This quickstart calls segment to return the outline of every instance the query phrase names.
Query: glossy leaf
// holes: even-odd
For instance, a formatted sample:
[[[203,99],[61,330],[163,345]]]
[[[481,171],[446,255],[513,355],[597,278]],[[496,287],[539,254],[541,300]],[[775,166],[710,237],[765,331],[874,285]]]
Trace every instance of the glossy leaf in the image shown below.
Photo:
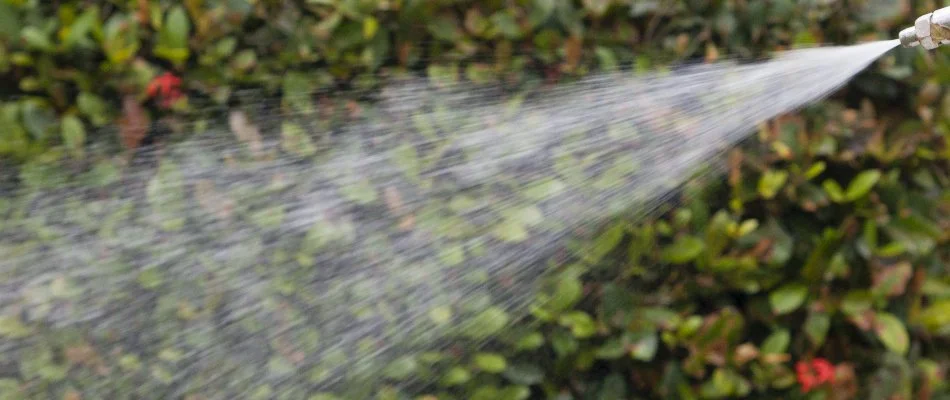
[[[803,304],[808,294],[808,288],[801,284],[794,283],[787,284],[774,290],[769,296],[769,300],[773,313],[778,315],[787,314],[796,310]]]

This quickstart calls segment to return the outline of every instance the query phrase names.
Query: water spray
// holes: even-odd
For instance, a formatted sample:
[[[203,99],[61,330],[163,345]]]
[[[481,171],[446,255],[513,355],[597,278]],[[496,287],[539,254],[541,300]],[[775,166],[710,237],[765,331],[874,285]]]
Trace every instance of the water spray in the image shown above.
[[[899,36],[902,46],[907,48],[921,46],[926,49],[931,50],[946,44],[950,44],[950,7],[946,7],[921,16],[915,22],[914,26],[906,28],[900,32]]]
[[[896,39],[849,46],[793,50],[766,62],[745,65],[723,62],[652,75],[602,74],[533,94],[508,98],[478,86],[405,82],[388,88],[377,105],[363,109],[337,127],[307,111],[271,116],[273,110],[229,110],[228,124],[197,129],[186,142],[140,152],[161,154],[159,166],[121,171],[112,158],[87,156],[98,161],[86,171],[69,171],[66,163],[28,167],[23,188],[0,197],[0,377],[14,370],[28,398],[47,398],[55,390],[75,390],[85,398],[304,398],[313,393],[342,393],[341,398],[370,398],[377,382],[412,390],[442,379],[444,366],[457,362],[456,345],[476,349],[526,313],[545,274],[568,274],[572,263],[595,264],[606,256],[600,249],[568,245],[575,238],[584,243],[614,216],[651,213],[706,163],[746,138],[759,123],[824,98],[898,44]],[[931,48],[947,42],[950,8],[926,15],[899,42]],[[59,368],[59,348],[51,344],[66,343],[81,365]],[[538,302],[553,311],[564,304]],[[56,382],[52,389],[34,383]]]

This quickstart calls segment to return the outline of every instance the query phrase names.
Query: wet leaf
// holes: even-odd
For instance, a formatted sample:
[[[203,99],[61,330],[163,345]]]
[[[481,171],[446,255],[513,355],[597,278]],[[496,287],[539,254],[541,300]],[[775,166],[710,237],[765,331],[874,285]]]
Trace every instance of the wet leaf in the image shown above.
[[[77,97],[77,107],[82,114],[91,121],[94,126],[101,127],[107,125],[111,120],[110,110],[109,107],[101,97],[89,92],[82,92]]]
[[[621,338],[611,338],[597,349],[595,356],[600,359],[605,359],[609,360],[618,359],[622,357],[628,352],[624,342]]]
[[[311,98],[314,92],[313,81],[306,75],[296,72],[292,72],[284,76],[282,89],[283,95],[283,100],[295,111],[305,115],[311,112],[313,108]]]
[[[573,335],[578,338],[586,338],[592,336],[596,333],[597,329],[595,321],[591,317],[591,316],[581,311],[575,311],[562,315],[559,320],[559,323],[563,326],[570,328]]]
[[[526,240],[529,236],[527,229],[522,224],[515,220],[505,219],[500,222],[493,230],[494,236],[504,241],[516,243]]]
[[[313,156],[316,152],[316,148],[308,133],[301,128],[297,123],[285,122],[282,125],[281,133],[282,139],[281,144],[283,151],[299,156],[304,157]]]
[[[544,345],[545,341],[544,336],[538,332],[534,332],[518,339],[518,340],[515,346],[516,349],[521,351],[530,350],[534,350]]]
[[[454,367],[444,374],[439,383],[444,386],[455,386],[460,385],[466,383],[470,380],[472,376],[470,372],[465,369],[461,367]]]
[[[822,184],[822,186],[829,197],[833,202],[840,203],[846,201],[846,197],[844,191],[836,181],[828,179],[830,180],[825,180]]]
[[[439,325],[444,325],[451,321],[452,316],[452,312],[450,307],[444,306],[440,306],[434,308],[429,311],[429,318],[435,323]]]
[[[0,337],[4,337],[10,339],[18,339],[26,337],[32,333],[29,328],[20,321],[20,319],[12,316],[0,316]]]
[[[900,262],[894,265],[886,266],[874,273],[872,285],[872,290],[876,295],[889,297],[902,295],[905,291],[908,283],[913,273],[913,268],[909,262]]]
[[[901,355],[906,354],[909,348],[910,341],[908,333],[906,328],[902,321],[895,316],[888,313],[880,312],[876,314],[874,325],[874,330],[880,340],[889,350]]]
[[[504,377],[514,383],[522,385],[533,385],[541,383],[544,377],[544,370],[540,367],[534,364],[518,363],[507,366],[503,374]]]
[[[555,312],[566,310],[575,304],[581,297],[583,290],[582,283],[576,278],[568,274],[563,274],[557,281],[553,294],[547,305],[549,309]]]
[[[414,374],[419,365],[413,356],[403,356],[389,363],[383,371],[383,374],[387,377],[393,379],[402,380],[407,378]]]
[[[82,157],[84,153],[84,147],[86,139],[86,131],[81,120],[74,116],[64,116],[61,122],[61,127],[64,144],[72,153],[76,157]]]
[[[615,373],[607,376],[604,380],[604,382],[599,394],[598,400],[602,400],[623,399],[627,398],[627,383],[621,375]]]
[[[482,339],[495,334],[504,328],[509,323],[509,315],[503,310],[496,307],[491,307],[480,313],[470,320],[463,332],[464,336],[475,339]]]
[[[705,244],[701,239],[691,236],[685,236],[678,239],[671,245],[663,249],[661,257],[664,261],[675,264],[682,264],[687,263],[695,259],[701,255],[705,249]]]
[[[607,10],[610,5],[612,0],[583,0],[583,4],[586,9],[590,11],[593,15],[597,16],[601,16],[605,14]]]
[[[780,315],[786,314],[796,310],[804,303],[808,293],[807,287],[801,284],[794,283],[787,284],[775,290],[769,295],[769,299],[773,313]]]
[[[477,367],[485,372],[497,374],[503,372],[507,367],[506,359],[502,355],[494,353],[479,353],[474,355],[474,362]]]
[[[344,184],[340,189],[341,194],[342,194],[349,199],[359,204],[363,204],[364,205],[373,203],[377,201],[379,196],[378,196],[376,188],[369,180],[364,178],[350,183]]]
[[[844,197],[848,201],[854,201],[866,196],[881,178],[881,172],[877,170],[869,170],[861,173],[850,183]]]
[[[789,175],[787,171],[783,170],[767,170],[761,177],[758,184],[758,192],[764,199],[773,199],[785,184]]]
[[[950,299],[937,301],[923,309],[918,317],[918,319],[928,331],[941,334],[950,334]]]
[[[774,332],[764,340],[760,347],[761,354],[781,354],[786,353],[791,340],[790,332],[786,329],[782,329]]]
[[[164,58],[178,65],[182,64],[189,58],[190,54],[188,43],[188,39],[191,29],[191,24],[187,14],[183,7],[179,6],[171,9],[168,13],[159,34],[159,39],[154,49],[155,55]]]
[[[821,347],[824,343],[830,327],[831,320],[829,314],[822,312],[812,312],[806,320],[803,327],[804,331],[815,348]]]
[[[624,236],[624,225],[620,224],[616,224],[595,239],[589,251],[584,253],[585,260],[589,263],[594,264],[598,263],[605,256],[609,253],[620,243]]]
[[[631,351],[631,355],[635,360],[644,361],[648,361],[653,360],[657,352],[659,345],[659,337],[654,333],[647,335],[634,343]]]

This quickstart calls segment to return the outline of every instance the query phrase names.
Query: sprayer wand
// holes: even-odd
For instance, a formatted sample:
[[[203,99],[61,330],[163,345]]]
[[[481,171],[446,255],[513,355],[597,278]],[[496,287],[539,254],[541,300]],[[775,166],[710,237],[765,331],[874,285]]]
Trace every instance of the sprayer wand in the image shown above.
[[[950,44],[950,7],[946,7],[921,16],[915,22],[914,26],[906,28],[900,32],[899,37],[902,46],[907,47],[915,47],[920,45],[926,49],[931,50],[945,44]]]

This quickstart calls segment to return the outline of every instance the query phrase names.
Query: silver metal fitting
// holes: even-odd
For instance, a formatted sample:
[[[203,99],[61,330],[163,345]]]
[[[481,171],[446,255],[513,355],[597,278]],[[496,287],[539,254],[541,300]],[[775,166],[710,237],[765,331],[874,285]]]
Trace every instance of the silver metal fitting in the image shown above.
[[[907,47],[915,47],[919,45],[926,49],[931,50],[946,44],[950,44],[950,7],[946,7],[921,16],[915,22],[914,27],[909,27],[901,31],[899,35],[899,39],[902,46]]]

